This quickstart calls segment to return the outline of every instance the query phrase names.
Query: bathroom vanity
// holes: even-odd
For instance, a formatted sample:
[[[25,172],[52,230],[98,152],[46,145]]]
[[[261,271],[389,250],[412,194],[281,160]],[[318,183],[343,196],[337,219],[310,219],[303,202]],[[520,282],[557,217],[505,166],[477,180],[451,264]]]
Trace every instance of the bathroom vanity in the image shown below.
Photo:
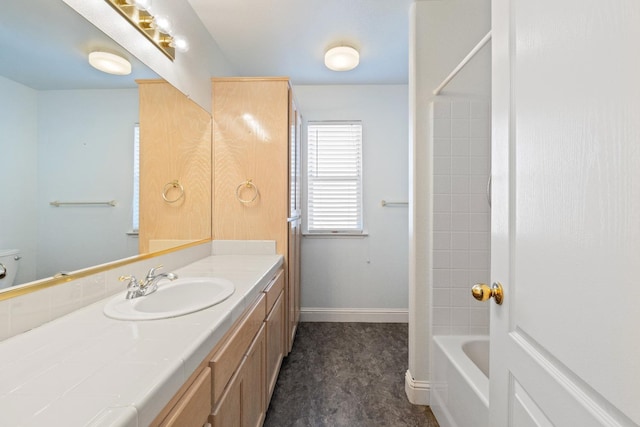
[[[222,277],[234,283],[235,291],[230,297],[215,306],[183,316],[164,319],[137,321],[111,319],[103,314],[103,309],[113,296],[0,343],[0,425],[25,426],[45,425],[50,426],[203,426],[210,423],[214,426],[262,425],[286,347],[283,256],[274,255],[213,255],[174,271],[180,277]],[[124,293],[115,296],[124,298]]]

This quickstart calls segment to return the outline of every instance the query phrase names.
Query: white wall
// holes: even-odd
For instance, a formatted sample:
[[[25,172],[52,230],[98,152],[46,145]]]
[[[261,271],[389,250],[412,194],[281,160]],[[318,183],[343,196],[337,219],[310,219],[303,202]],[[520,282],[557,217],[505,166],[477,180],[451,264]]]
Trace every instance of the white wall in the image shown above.
[[[306,122],[316,120],[361,120],[363,124],[363,197],[364,223],[368,237],[304,237],[302,242],[301,299],[303,320],[407,321],[406,315],[408,300],[408,226],[407,207],[381,207],[381,201],[408,201],[408,137],[407,133],[408,97],[407,85],[390,85],[382,86],[368,85],[354,86],[343,85],[339,86],[295,86],[294,91],[299,109],[303,114],[303,185],[304,189]]]
[[[409,289],[409,369],[407,377],[407,393],[412,402],[425,404],[429,402],[431,318],[433,267],[433,146],[431,138],[430,105],[434,98],[432,92],[490,29],[490,0],[433,0],[415,2],[411,9],[410,58],[409,80],[410,102],[409,122],[410,148],[410,189],[411,209],[409,213],[410,220]],[[443,92],[444,96],[467,94],[484,84],[490,76],[490,61],[480,56],[475,64],[477,70],[463,70],[457,79],[465,75],[464,81],[456,80]],[[482,94],[483,98],[489,95],[489,88],[485,87]]]
[[[4,182],[0,207],[0,249],[20,249],[22,257],[15,283],[25,283],[63,271],[74,270],[138,254],[138,240],[126,234],[132,227],[133,128],[138,119],[138,89],[111,90],[36,91],[0,76],[0,128],[3,136],[0,140],[0,153],[3,164],[0,168],[0,182]],[[55,201],[94,201],[117,200],[117,207],[53,207],[48,203]]]
[[[39,213],[37,278],[50,276],[60,271],[71,271],[138,254],[138,239],[125,234],[132,229],[133,163],[134,126],[138,121],[138,90],[134,89],[44,91],[39,93],[38,148],[37,172],[38,176],[38,209]],[[116,207],[89,206],[73,207],[55,207],[48,204],[53,201],[103,201],[116,200]]]
[[[36,273],[37,225],[37,175],[34,171],[37,156],[37,120],[38,116],[37,91],[0,76],[0,181],[2,190],[0,192],[0,251],[4,249],[19,249],[23,258],[15,282],[21,282],[35,279]],[[34,167],[23,167],[26,163]]]

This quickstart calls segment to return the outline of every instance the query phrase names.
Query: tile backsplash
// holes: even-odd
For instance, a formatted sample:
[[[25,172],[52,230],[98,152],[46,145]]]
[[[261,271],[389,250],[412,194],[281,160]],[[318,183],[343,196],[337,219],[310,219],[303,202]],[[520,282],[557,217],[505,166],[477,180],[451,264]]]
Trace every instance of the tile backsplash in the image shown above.
[[[489,304],[478,302],[472,298],[470,288],[475,283],[489,281],[490,259],[490,209],[487,197],[487,185],[490,174],[491,148],[491,124],[490,105],[489,101],[465,100],[440,100],[432,103],[433,133],[433,251],[432,330],[434,335],[465,334],[489,334]]]

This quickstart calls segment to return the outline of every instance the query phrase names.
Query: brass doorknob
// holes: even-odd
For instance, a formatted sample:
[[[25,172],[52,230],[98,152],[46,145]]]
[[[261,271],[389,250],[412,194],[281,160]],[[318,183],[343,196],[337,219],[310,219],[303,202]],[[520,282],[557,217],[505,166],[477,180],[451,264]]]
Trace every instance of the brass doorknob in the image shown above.
[[[499,282],[495,282],[490,286],[486,284],[482,283],[475,284],[472,288],[471,291],[474,298],[479,301],[485,301],[490,298],[494,298],[494,302],[499,305],[501,305],[503,301],[504,295],[502,286]]]

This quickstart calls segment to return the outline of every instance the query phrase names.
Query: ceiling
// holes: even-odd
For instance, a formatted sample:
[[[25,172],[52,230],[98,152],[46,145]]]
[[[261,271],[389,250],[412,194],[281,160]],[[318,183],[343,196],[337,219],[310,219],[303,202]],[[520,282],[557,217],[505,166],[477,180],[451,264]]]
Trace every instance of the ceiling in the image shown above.
[[[241,76],[289,76],[293,84],[406,84],[408,80],[409,7],[413,0],[188,0],[232,66]],[[360,65],[354,70],[347,72],[330,71],[323,64],[324,51],[339,44],[351,45],[360,51]]]
[[[408,37],[409,7],[413,0],[187,0],[193,7],[235,71],[241,76],[288,76],[294,84],[406,84],[408,80]],[[158,78],[153,72],[63,2],[47,0],[7,1],[0,14],[0,75],[37,90],[136,87],[134,79]],[[132,63],[133,74],[128,76],[109,76],[87,66],[87,53],[97,49],[125,54]],[[360,66],[348,72],[331,71],[322,65],[325,49],[341,44],[352,45],[360,51]]]

